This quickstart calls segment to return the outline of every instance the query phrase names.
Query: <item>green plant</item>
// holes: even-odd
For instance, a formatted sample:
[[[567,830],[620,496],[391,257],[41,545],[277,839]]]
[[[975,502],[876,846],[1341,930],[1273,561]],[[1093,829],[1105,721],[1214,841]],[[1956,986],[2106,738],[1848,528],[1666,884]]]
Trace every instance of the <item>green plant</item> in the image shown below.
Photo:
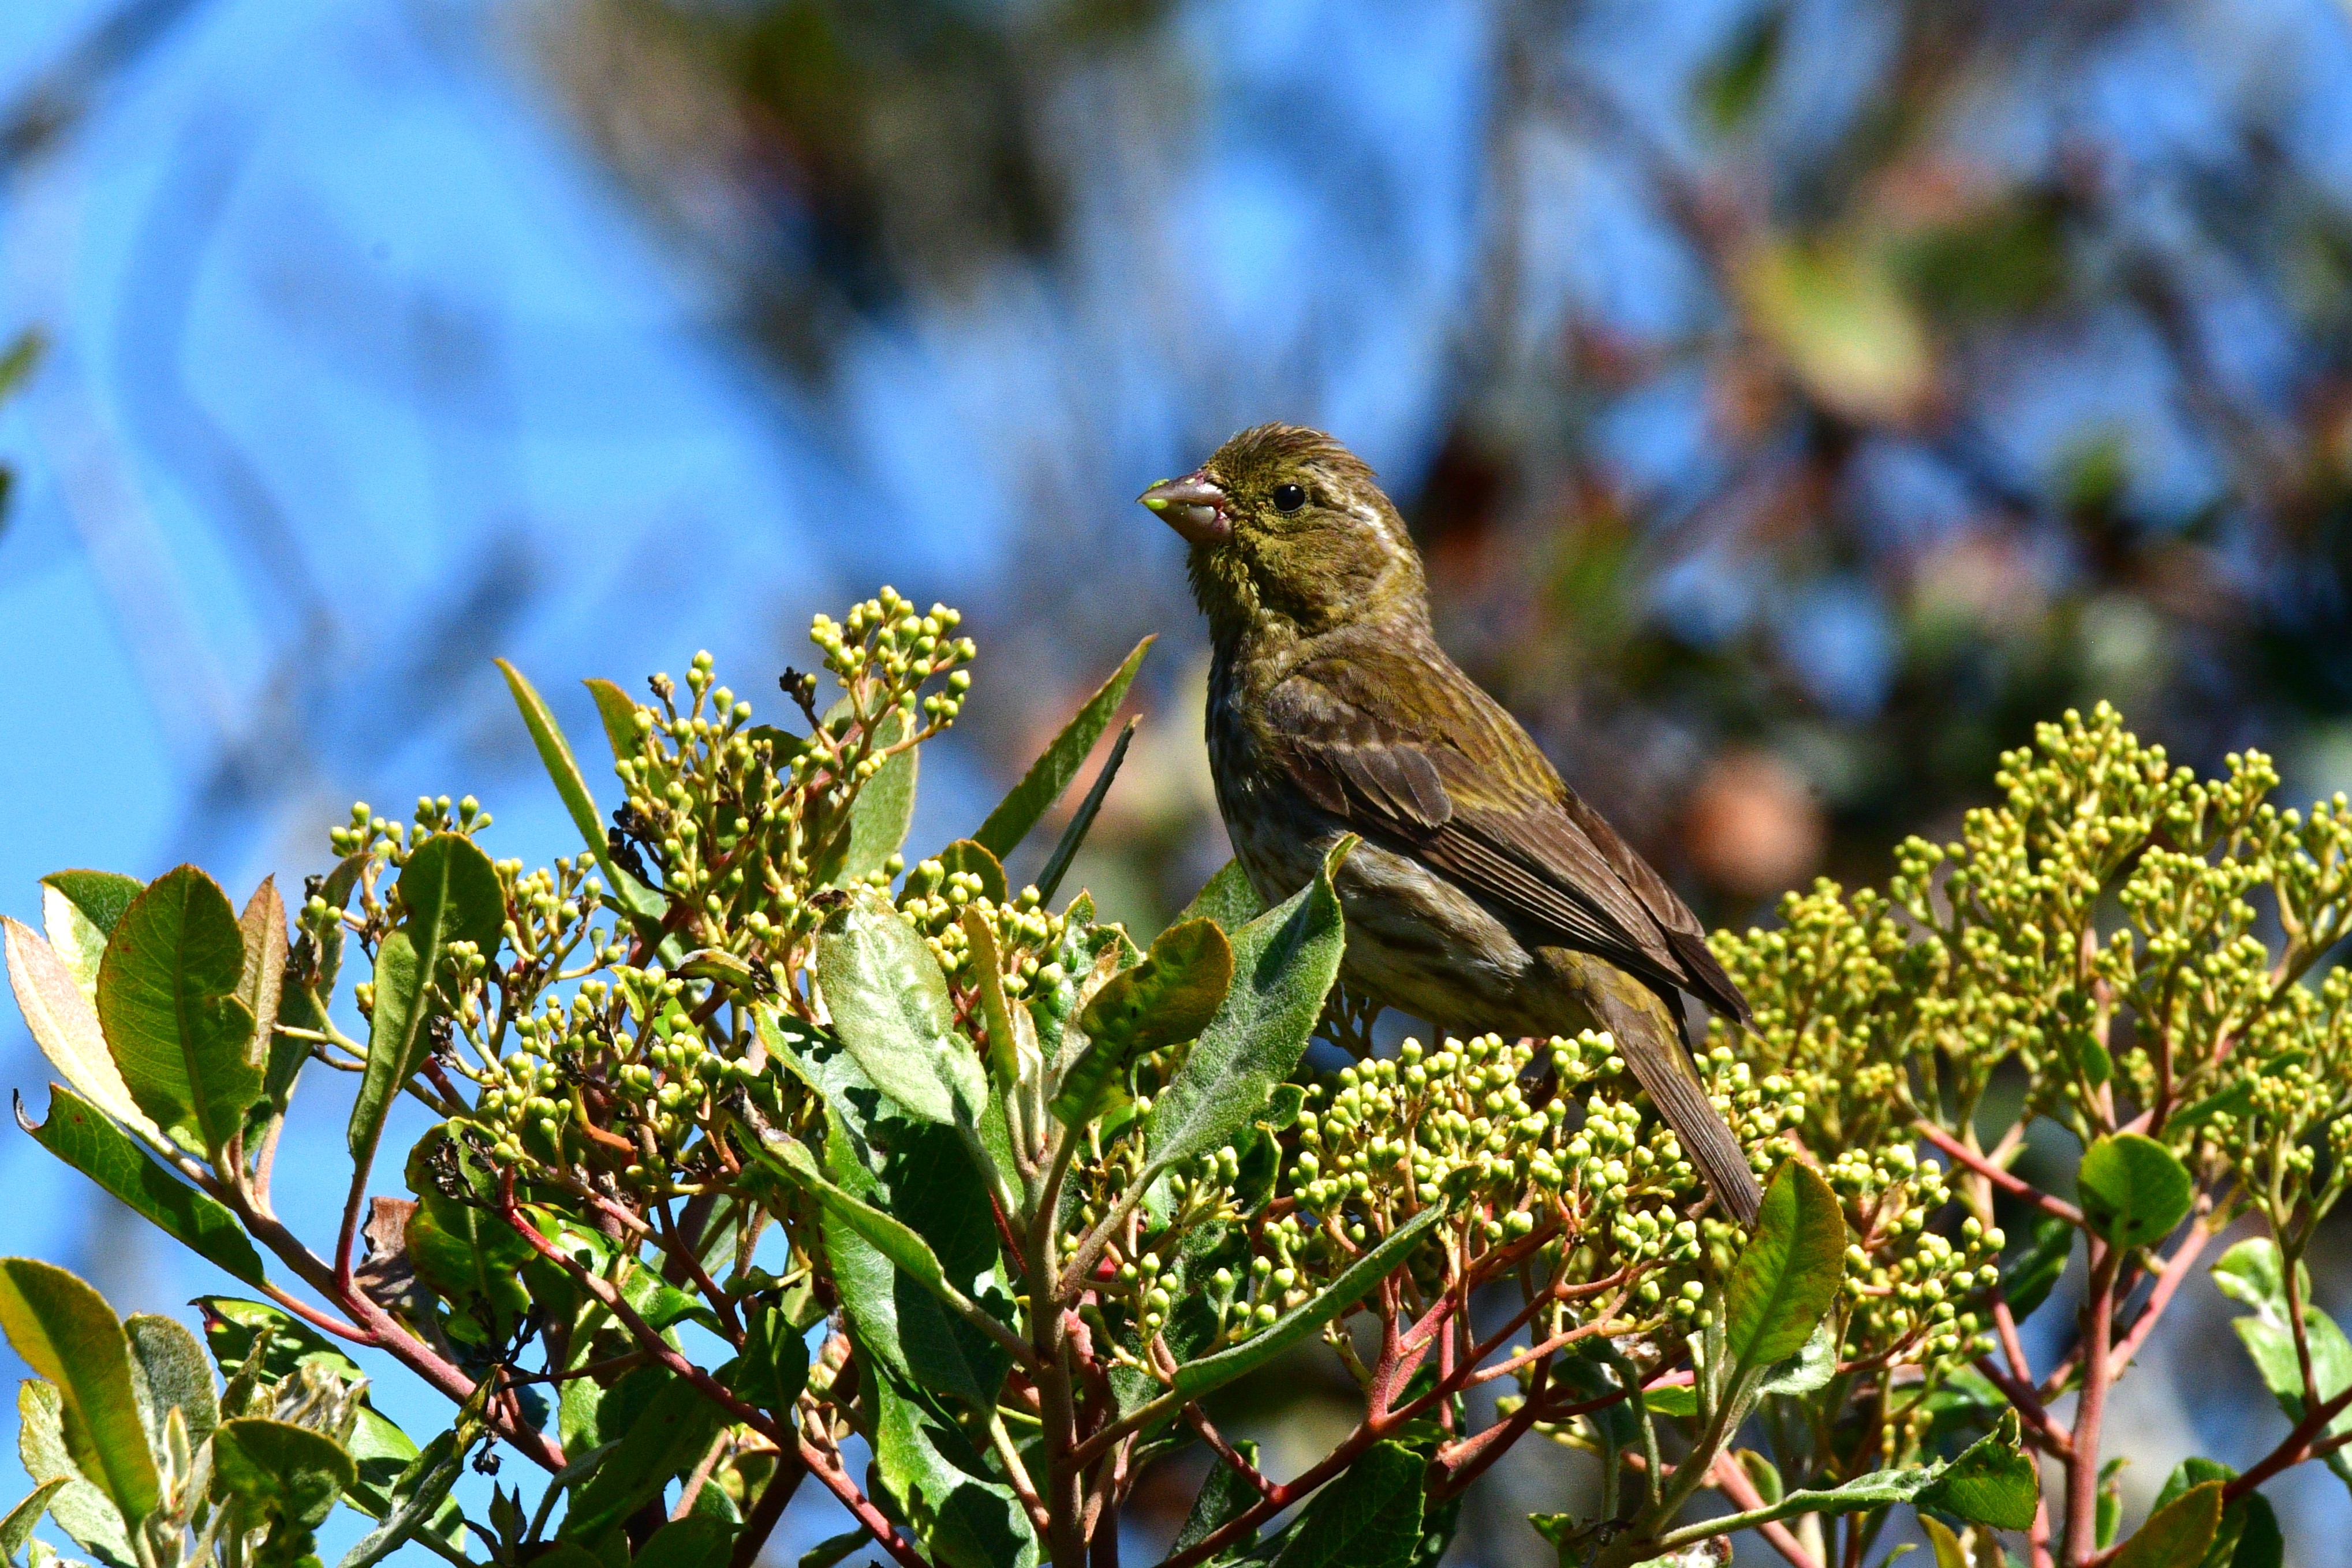
[[[863,1551],[952,1568],[1115,1561],[1118,1510],[1148,1464],[1199,1444],[1216,1460],[1167,1563],[1433,1564],[1472,1483],[1531,1433],[1601,1457],[1598,1511],[1536,1519],[1567,1562],[1701,1561],[1751,1527],[1796,1563],[1861,1563],[1898,1504],[1917,1511],[1946,1563],[1998,1530],[2056,1552],[2031,1453],[2065,1467],[2068,1563],[2109,1552],[2098,1405],[2210,1238],[2242,1211],[2264,1226],[2220,1265],[2294,1430],[2245,1476],[2189,1468],[2118,1562],[2258,1564],[2276,1532],[2255,1487],[2285,1465],[2332,1452],[2352,1363],[2298,1272],[2312,1227],[2337,1194],[2346,985],[2302,976],[2345,930],[2342,802],[2302,818],[2263,805],[2264,763],[2199,785],[2100,716],[2048,730],[1954,850],[1906,846],[1892,900],[1822,888],[1721,952],[1759,1006],[1758,1039],[1715,1038],[1702,1066],[1770,1182],[1752,1235],[1716,1220],[1605,1037],[1369,1047],[1362,1008],[1334,991],[1344,930],[1328,874],[1271,910],[1229,869],[1148,944],[1055,889],[1124,753],[1115,747],[1034,888],[1010,889],[1001,865],[1071,784],[1124,698],[1139,647],[974,835],[908,865],[902,855],[921,744],[957,716],[973,652],[946,608],[921,613],[887,591],[812,632],[840,695],[788,671],[791,727],[761,726],[703,658],[645,704],[591,681],[625,800],[607,826],[567,740],[519,672],[507,679],[588,851],[540,870],[490,858],[477,803],[422,800],[410,825],[357,807],[288,922],[268,883],[242,910],[194,867],[152,881],[68,871],[45,880],[46,934],[5,928],[15,994],[62,1080],[33,1137],[263,1299],[204,1303],[218,1393],[184,1330],[112,1312],[69,1276],[26,1259],[0,1265],[0,1324],[29,1361],[24,1448],[39,1489],[0,1528],[13,1554],[44,1512],[93,1558],[126,1568],[303,1562],[334,1498],[378,1520],[347,1568],[410,1542],[461,1563],[747,1564],[810,1479],[841,1502],[849,1529],[805,1562]],[[1336,1356],[1362,1389],[1361,1418],[1316,1465],[1279,1481],[1216,1424],[1222,1390],[1298,1353]],[[301,1073],[312,1065],[355,1079],[342,1226],[315,1252],[274,1215],[273,1157]],[[337,1340],[385,1352],[451,1399],[453,1425],[420,1447],[375,1413]],[[2012,1326],[2049,1294],[2075,1232],[2090,1237],[2082,1351],[2057,1369],[2025,1367]],[[2079,1206],[2009,1173],[2028,1126],[2049,1121],[2085,1142]],[[462,1464],[500,1444],[551,1474],[536,1507],[504,1487],[478,1519],[450,1500]],[[385,1115],[401,1094],[435,1115],[383,1196]],[[2264,950],[2247,898],[2267,886],[2287,937]],[[1352,1060],[1326,1072],[1307,1055],[1318,1030]],[[2073,1378],[2084,1393],[2071,1430],[2048,1413]],[[2003,1258],[2002,1203],[2032,1218]],[[1693,1519],[1703,1488],[1736,1511]]]

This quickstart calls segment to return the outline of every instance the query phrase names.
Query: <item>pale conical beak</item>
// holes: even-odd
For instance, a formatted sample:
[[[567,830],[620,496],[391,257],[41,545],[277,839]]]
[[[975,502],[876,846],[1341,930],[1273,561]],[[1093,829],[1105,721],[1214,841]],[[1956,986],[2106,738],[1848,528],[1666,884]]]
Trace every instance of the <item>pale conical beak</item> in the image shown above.
[[[1224,510],[1228,497],[1222,488],[1198,469],[1193,474],[1156,483],[1139,497],[1139,503],[1156,513],[1189,542],[1198,545],[1214,545],[1230,537],[1232,529]]]

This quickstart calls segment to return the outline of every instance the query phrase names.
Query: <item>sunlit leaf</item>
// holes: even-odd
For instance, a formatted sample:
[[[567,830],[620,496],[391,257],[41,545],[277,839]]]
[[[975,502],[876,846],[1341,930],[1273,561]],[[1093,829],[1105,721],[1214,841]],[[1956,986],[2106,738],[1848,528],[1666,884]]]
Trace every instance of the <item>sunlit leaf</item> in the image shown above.
[[[2126,1132],[2098,1139],[2084,1152],[2075,1180],[2084,1217],[2094,1230],[2119,1247],[2138,1247],[2160,1241],[2186,1218],[2194,1201],[2194,1183],[2186,1167],[2163,1145],[2141,1134]]]
[[[1085,704],[971,837],[1002,861],[1009,856],[1059,798],[1109,724],[1154,638],[1146,637]]]
[[[1799,1160],[1790,1159],[1772,1173],[1753,1230],[1736,1264],[1727,1288],[1725,1340],[1737,1373],[1782,1361],[1801,1350],[1834,1300],[1843,1279],[1847,1231],[1839,1201],[1820,1174]]]

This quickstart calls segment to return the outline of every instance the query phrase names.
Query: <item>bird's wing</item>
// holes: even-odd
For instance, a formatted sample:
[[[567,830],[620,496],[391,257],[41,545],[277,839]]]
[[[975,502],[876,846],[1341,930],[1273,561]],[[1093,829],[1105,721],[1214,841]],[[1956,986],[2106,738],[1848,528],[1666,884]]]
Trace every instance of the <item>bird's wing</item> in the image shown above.
[[[1561,781],[1516,721],[1434,647],[1386,643],[1343,649],[1300,666],[1270,694],[1265,716],[1276,752],[1306,795],[1378,844],[1408,850],[1505,912],[1656,984],[1689,989],[1733,1017],[1747,1019],[1746,1001],[1705,946],[1703,927],[1653,868]]]

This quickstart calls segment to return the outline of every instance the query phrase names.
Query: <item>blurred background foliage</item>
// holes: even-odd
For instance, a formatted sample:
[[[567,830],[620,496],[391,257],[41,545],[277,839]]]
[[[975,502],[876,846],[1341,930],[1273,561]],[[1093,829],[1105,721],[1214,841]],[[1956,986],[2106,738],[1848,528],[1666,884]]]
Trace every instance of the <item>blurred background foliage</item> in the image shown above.
[[[1202,643],[1173,541],[1129,499],[1262,417],[1325,425],[1378,465],[1427,550],[1443,638],[1712,920],[1744,922],[1816,873],[1876,879],[1904,832],[1949,833],[2033,721],[2104,696],[2186,762],[2265,746],[2303,795],[2352,787],[2352,15],[2339,0],[63,0],[0,13],[0,340],[37,330],[47,346],[0,416],[0,458],[17,472],[0,549],[0,651],[17,730],[0,767],[0,909],[29,913],[32,876],[63,863],[310,869],[347,803],[475,789],[500,814],[501,853],[559,853],[565,840],[488,663],[511,655],[552,691],[588,673],[631,680],[709,645],[742,686],[793,659],[806,614],[880,582],[965,605],[984,653],[967,720],[927,770],[919,840],[951,837],[1138,635],[1158,631],[1142,733],[1074,880],[1139,922],[1173,910],[1223,858],[1198,737]],[[2194,1440],[2228,1458],[2256,1442],[2268,1401],[2231,1368],[2180,1367],[2126,1384],[2148,1488]],[[84,1263],[123,1307],[188,1294],[70,1205],[9,1217],[7,1247]],[[1522,1561],[1534,1540],[1512,1521],[1561,1483],[1532,1456],[1498,1486],[1464,1560]],[[2281,1497],[2294,1541],[2345,1525],[2345,1493],[2317,1475]],[[51,1181],[12,1140],[0,1175]],[[13,1035],[12,1082],[41,1077]]]

